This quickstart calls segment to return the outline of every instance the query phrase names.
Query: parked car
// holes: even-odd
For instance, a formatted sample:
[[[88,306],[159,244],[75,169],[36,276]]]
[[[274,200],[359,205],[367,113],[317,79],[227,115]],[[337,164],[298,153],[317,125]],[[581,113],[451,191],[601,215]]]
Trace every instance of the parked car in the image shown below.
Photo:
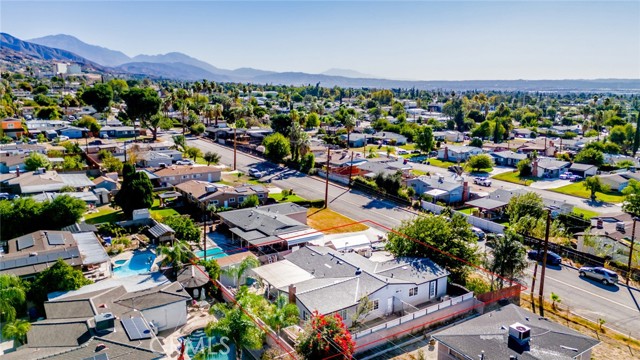
[[[61,136],[58,136],[56,140],[59,142],[69,141],[69,137],[64,135],[59,135]]]
[[[605,285],[612,285],[618,283],[618,274],[611,270],[601,267],[581,267],[579,270],[579,277],[585,277],[600,281]]]
[[[179,165],[195,165],[195,162],[192,160],[186,159],[182,159],[184,160],[180,160],[176,161],[176,164]]]
[[[90,142],[89,141],[88,145],[103,145],[103,142],[100,140],[94,140]]]
[[[562,257],[557,254],[551,251],[547,251],[547,264],[550,265],[561,265],[562,261]],[[540,250],[532,250],[528,252],[528,254],[529,259],[530,259],[538,261],[543,261],[544,251]]]
[[[564,172],[566,173],[562,173],[559,177],[559,179],[566,180],[570,179],[572,175],[573,176],[575,175],[570,172]]]
[[[483,241],[486,237],[486,235],[482,229],[476,227],[472,227],[472,232],[477,236],[479,241]]]
[[[264,172],[259,170],[260,169],[254,168],[250,168],[249,171],[249,175],[253,177],[258,179],[263,177],[265,175]]]
[[[583,179],[581,176],[577,175],[573,175],[569,177],[569,179],[571,182],[575,182],[579,181]]]
[[[489,178],[483,177],[478,177],[474,178],[474,184],[478,184],[478,185],[490,187],[492,183],[492,182]]]

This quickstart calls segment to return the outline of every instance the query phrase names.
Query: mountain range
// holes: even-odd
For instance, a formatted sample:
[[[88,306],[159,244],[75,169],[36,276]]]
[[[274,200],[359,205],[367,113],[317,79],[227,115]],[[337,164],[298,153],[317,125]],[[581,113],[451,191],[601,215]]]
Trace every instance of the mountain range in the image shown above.
[[[349,69],[331,69],[319,74],[314,74],[299,72],[278,72],[247,68],[231,70],[218,68],[208,63],[177,51],[165,54],[129,56],[120,51],[86,43],[70,35],[52,35],[24,41],[5,33],[0,33],[0,54],[5,60],[14,61],[22,56],[32,59],[75,62],[104,73],[114,73],[150,77],[192,81],[204,79],[221,82],[246,82],[268,84],[299,85],[318,84],[327,87],[335,86],[359,88],[413,88],[427,90],[441,89],[452,90],[555,91],[599,91],[632,92],[640,91],[640,79],[555,80],[478,80],[456,81],[418,81],[381,79]]]

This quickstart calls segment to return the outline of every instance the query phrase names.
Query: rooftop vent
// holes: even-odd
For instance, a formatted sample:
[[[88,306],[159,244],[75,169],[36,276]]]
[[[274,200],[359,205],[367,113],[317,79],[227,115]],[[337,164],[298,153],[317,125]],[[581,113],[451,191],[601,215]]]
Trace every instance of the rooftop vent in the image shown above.
[[[218,188],[216,186],[212,185],[207,185],[206,187],[205,185],[205,190],[207,193],[211,193],[216,192]]]
[[[616,230],[620,232],[625,232],[625,223],[623,222],[617,222],[616,225]]]
[[[509,337],[514,340],[521,345],[524,345],[528,343],[531,335],[531,329],[528,327],[520,323],[515,323],[509,326]]]

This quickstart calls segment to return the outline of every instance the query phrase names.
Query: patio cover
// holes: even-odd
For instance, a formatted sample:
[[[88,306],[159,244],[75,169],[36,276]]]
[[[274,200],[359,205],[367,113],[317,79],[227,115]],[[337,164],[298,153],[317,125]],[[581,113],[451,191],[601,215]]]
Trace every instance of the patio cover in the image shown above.
[[[314,278],[314,276],[291,262],[287,260],[284,260],[270,264],[264,265],[260,267],[252,269],[255,274],[274,287],[279,288],[287,287],[291,284],[295,284],[304,281],[309,280]]]
[[[433,197],[437,197],[448,194],[448,192],[443,190],[437,189],[433,189],[423,193]]]
[[[471,201],[467,202],[466,205],[467,205],[487,210],[492,210],[500,208],[505,206],[509,204],[502,201],[496,200],[488,198],[480,198],[482,199],[478,199]]]

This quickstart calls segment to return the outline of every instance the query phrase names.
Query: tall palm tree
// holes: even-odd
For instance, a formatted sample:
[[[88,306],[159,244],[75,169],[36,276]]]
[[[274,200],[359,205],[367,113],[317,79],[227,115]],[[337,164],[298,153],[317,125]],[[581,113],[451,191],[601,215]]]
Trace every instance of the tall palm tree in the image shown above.
[[[15,307],[25,302],[26,298],[26,294],[21,281],[16,275],[4,274],[0,276],[0,314],[4,314],[0,320],[9,322],[15,320],[16,316],[16,311]]]
[[[235,347],[236,359],[242,359],[243,347],[250,349],[259,349],[263,343],[263,333],[250,316],[238,305],[230,305],[223,303],[217,303],[211,308],[210,313],[217,315],[218,320],[209,322],[205,328],[206,336],[227,337]]]
[[[213,115],[215,119],[215,124],[217,127],[218,123],[218,119],[222,117],[222,115],[224,108],[222,104],[215,104],[214,107],[214,111]]]
[[[232,266],[222,271],[226,275],[230,277],[234,280],[234,286],[238,286],[238,285],[247,271],[254,268],[260,266],[259,260],[254,257],[245,257],[240,264]]]
[[[496,240],[493,252],[493,258],[489,262],[489,269],[492,273],[501,276],[492,282],[492,289],[496,282],[500,289],[503,285],[502,277],[509,280],[520,277],[527,266],[527,262],[525,258],[526,254],[526,250],[521,242],[520,236],[509,230],[504,236]]]
[[[26,320],[17,320],[5,324],[2,330],[2,334],[3,338],[7,338],[12,339],[20,345],[26,344],[27,334],[31,327],[31,324]]]
[[[287,296],[281,294],[276,299],[273,307],[270,313],[265,316],[265,322],[278,334],[283,327],[291,326],[298,323],[299,319],[299,311],[296,305],[289,302]]]
[[[184,241],[178,241],[172,246],[162,246],[158,247],[158,252],[165,257],[160,262],[160,266],[170,266],[176,271],[181,268],[185,264],[189,263],[191,259],[195,257],[193,253],[190,249],[188,244]]]
[[[302,149],[304,148],[306,152],[310,145],[310,140],[308,135],[297,121],[291,122],[290,131],[290,136],[289,134],[292,156],[292,160],[296,163],[302,154]]]
[[[350,135],[356,125],[355,117],[353,115],[349,114],[345,116],[344,122],[344,126],[347,131],[347,148],[349,148]]]
[[[211,120],[214,116],[214,107],[209,104],[206,104],[203,111],[205,117],[207,120],[207,126],[210,126],[211,124]]]

